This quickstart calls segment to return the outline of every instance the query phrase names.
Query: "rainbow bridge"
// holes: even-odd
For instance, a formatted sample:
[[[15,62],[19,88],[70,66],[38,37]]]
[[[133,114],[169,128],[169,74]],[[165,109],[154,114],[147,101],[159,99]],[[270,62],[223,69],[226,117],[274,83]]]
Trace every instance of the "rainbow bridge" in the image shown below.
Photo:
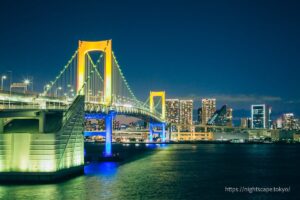
[[[114,117],[119,114],[135,116],[143,119],[149,123],[149,142],[153,141],[152,137],[155,127],[160,131],[160,136],[163,142],[165,141],[165,91],[151,91],[148,99],[144,102],[139,100],[132,91],[122,71],[112,48],[112,40],[103,41],[79,41],[78,48],[55,78],[43,87],[43,92],[32,94],[0,90],[0,178],[4,180],[35,180],[39,181],[56,179],[60,177],[82,171],[84,163],[84,117],[91,117],[99,112],[105,116],[105,149],[104,156],[108,157],[112,156],[112,134]],[[155,102],[158,96],[159,101]]]

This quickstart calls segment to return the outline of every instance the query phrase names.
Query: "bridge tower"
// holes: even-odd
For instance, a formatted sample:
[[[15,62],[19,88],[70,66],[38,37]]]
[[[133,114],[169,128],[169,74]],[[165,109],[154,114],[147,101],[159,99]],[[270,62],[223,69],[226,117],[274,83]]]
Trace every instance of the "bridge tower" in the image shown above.
[[[161,98],[161,102],[162,110],[161,117],[163,120],[163,122],[150,122],[149,125],[149,141],[152,142],[153,142],[153,138],[154,128],[160,128],[161,130],[161,134],[162,142],[165,142],[166,138],[165,129],[166,124],[165,123],[165,114],[166,110],[165,105],[165,91],[150,91],[150,112],[154,113],[155,112],[154,103],[154,97],[159,97]]]
[[[93,51],[100,51],[104,53],[104,102],[108,109],[112,103],[112,61],[113,63],[112,56],[112,40],[105,40],[103,41],[79,41],[78,52],[77,76],[77,81],[76,90],[80,95],[84,95],[84,90],[80,90],[84,86],[86,69],[85,62],[85,58],[87,53]],[[106,142],[104,155],[108,157],[112,155],[112,150],[111,146],[112,140],[112,131],[113,117],[114,115],[112,111],[108,110],[108,112],[105,118],[106,136]]]
[[[106,40],[102,41],[79,41],[78,52],[77,76],[77,84],[76,89],[78,94],[78,92],[83,95],[85,91],[80,89],[84,86],[86,68],[85,63],[85,57],[86,53],[93,51],[100,51],[104,53],[104,99],[106,106],[110,106],[112,102],[112,40]]]
[[[165,91],[150,91],[150,112],[152,112],[153,114],[154,110],[154,97],[161,97],[162,109],[162,111],[161,116],[164,121],[165,119]]]

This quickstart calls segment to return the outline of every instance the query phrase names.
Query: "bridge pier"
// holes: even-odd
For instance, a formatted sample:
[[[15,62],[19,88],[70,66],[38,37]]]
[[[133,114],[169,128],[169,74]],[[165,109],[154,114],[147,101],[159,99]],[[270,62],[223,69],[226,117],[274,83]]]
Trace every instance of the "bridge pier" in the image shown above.
[[[161,140],[161,142],[165,142],[166,140],[166,134],[165,130],[166,124],[163,122],[159,123],[155,123],[151,122],[149,124],[149,141],[152,142],[153,142],[153,132],[154,134],[153,128],[158,127],[162,128],[161,129],[160,134]]]
[[[153,126],[151,122],[149,124],[149,141],[152,142],[153,142]]]
[[[38,121],[39,119],[39,133],[44,133],[45,131],[46,117],[44,116],[46,116],[44,111],[41,111],[39,114]]]
[[[83,173],[84,163],[84,139],[82,134],[83,130],[84,114],[84,96],[77,96],[70,107],[64,111],[58,110],[32,109],[27,110],[15,109],[4,110],[0,112],[1,127],[3,127],[3,119],[7,118],[12,119],[11,123],[5,125],[5,134],[0,134],[0,149],[1,153],[0,160],[0,182],[48,182]]]
[[[113,123],[113,119],[116,113],[114,112],[116,111],[109,111],[107,115],[105,117],[105,124],[106,132],[105,145],[105,149],[104,156],[107,157],[111,157],[112,155],[112,137]]]
[[[166,135],[165,128],[166,124],[165,123],[161,123],[162,129],[162,142],[165,142],[166,140]]]

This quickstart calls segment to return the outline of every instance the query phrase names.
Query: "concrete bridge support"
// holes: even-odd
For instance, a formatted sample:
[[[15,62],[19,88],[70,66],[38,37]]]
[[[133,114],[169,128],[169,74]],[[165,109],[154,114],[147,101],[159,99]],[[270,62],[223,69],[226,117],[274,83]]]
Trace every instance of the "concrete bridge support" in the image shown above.
[[[0,118],[0,133],[3,133],[4,131],[4,119],[2,118]]]
[[[5,126],[5,134],[0,134],[0,182],[34,182],[38,183],[43,182],[51,182],[65,177],[83,173],[84,161],[84,139],[82,134],[83,130],[84,114],[84,96],[78,95],[69,109],[62,112],[59,110],[32,110],[28,111],[18,110],[9,110],[0,112],[1,129],[4,126],[3,118],[18,119],[13,124],[8,132]],[[28,119],[33,119],[33,123],[27,124],[23,122]],[[47,118],[47,124],[45,124],[45,118]],[[23,131],[21,126],[25,127]],[[54,116],[49,117],[50,114]]]
[[[44,133],[45,131],[46,117],[46,115],[44,111],[41,111],[39,114],[38,121],[39,119],[39,133]]]

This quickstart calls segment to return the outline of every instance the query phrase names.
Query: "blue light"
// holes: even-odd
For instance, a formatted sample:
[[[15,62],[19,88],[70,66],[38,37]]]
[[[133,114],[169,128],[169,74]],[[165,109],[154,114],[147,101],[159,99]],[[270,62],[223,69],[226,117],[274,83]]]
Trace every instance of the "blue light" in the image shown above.
[[[106,115],[105,120],[106,134],[105,145],[105,149],[104,156],[107,157],[111,157],[112,155],[112,136],[113,122],[113,118],[116,114],[116,112],[112,111],[108,111],[110,112]]]
[[[109,113],[106,117],[105,122],[106,131],[105,148],[105,155],[103,156],[108,157],[112,156],[112,147],[111,149],[112,143],[112,117]]]
[[[154,123],[150,122],[149,125],[149,141],[152,142],[153,142],[153,133],[158,133],[160,136],[162,142],[165,142],[166,140],[165,127],[165,123]],[[161,128],[161,130],[159,130],[153,131],[154,126],[155,127]]]
[[[162,130],[162,142],[165,142],[166,141],[165,128],[165,123],[163,123],[161,124]]]
[[[92,175],[96,174],[104,176],[112,176],[116,174],[117,172],[118,164],[113,162],[98,162],[94,163],[91,163],[85,166],[84,169],[84,173],[87,175]]]
[[[155,144],[146,144],[146,147],[149,149],[155,149],[156,148]]]
[[[152,123],[149,123],[149,141],[152,142],[153,142],[153,128]]]
[[[107,114],[101,113],[86,113],[85,115],[85,119],[105,119],[106,115]]]
[[[102,137],[106,136],[106,132],[104,131],[84,131],[84,135],[85,137],[90,136],[104,136]]]

